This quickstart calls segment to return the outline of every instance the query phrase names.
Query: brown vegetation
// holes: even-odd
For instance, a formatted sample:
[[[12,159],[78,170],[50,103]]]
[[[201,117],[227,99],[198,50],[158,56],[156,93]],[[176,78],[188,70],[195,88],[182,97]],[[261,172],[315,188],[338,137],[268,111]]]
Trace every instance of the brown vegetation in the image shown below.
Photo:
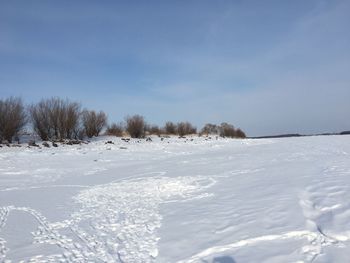
[[[164,129],[166,134],[171,135],[175,135],[177,132],[177,127],[173,122],[167,121],[169,122],[166,122]]]
[[[80,104],[76,102],[71,102],[68,100],[64,100],[55,97],[55,98],[41,100],[39,103],[35,104],[30,107],[30,113],[32,121],[34,132],[35,130],[42,140],[57,140],[70,139],[77,138],[82,136],[82,132],[79,125],[80,117],[81,113],[80,108]]]
[[[25,111],[22,100],[19,98],[11,97],[5,100],[0,100],[0,142],[5,140],[11,143],[13,138],[18,136],[20,132],[25,126],[27,122],[26,112]]]
[[[143,116],[139,115],[134,115],[132,116],[128,116],[125,118],[126,126],[126,130],[132,138],[143,138],[145,135],[145,121]]]
[[[207,123],[202,129],[200,133],[202,135],[214,135],[219,133],[219,127],[217,125],[213,124]]]
[[[146,134],[159,136],[163,134],[184,136],[192,134],[197,134],[197,128],[189,122],[180,122],[176,124],[170,121],[166,122],[162,129],[157,125],[148,125],[145,121],[144,117],[140,115],[127,116],[124,123],[113,123],[107,127],[107,115],[103,111],[97,112],[93,110],[87,110],[81,111],[81,107],[79,103],[61,99],[57,97],[47,99],[43,99],[39,102],[28,107],[28,111],[33,129],[40,137],[44,141],[82,139],[86,136],[90,138],[94,136],[98,136],[106,126],[106,135],[123,136],[126,131],[132,138],[144,138]],[[5,100],[0,100],[0,141],[6,141],[11,142],[20,132],[25,126],[27,122],[27,115],[21,99],[12,97]],[[223,137],[238,138],[246,138],[245,134],[241,129],[237,129],[232,125],[224,122],[219,125],[208,123],[201,129],[199,135],[219,135]]]
[[[99,136],[99,135],[102,130],[107,124],[107,115],[102,111],[98,112],[97,114],[94,110],[88,111],[90,110],[84,110],[82,113],[82,125],[83,125],[86,136],[90,138],[94,136]]]
[[[236,132],[234,126],[230,124],[224,122],[223,124],[222,122],[219,128],[219,133],[221,137],[229,137],[233,138],[236,137]]]
[[[155,135],[159,136],[163,133],[165,132],[157,125],[152,125],[150,126],[145,126],[147,127],[146,131],[147,131],[149,135]]]
[[[177,131],[178,135],[182,137],[183,136],[191,134],[195,134],[197,133],[197,129],[191,123],[187,122],[181,122],[177,124]]]
[[[246,138],[246,135],[239,127],[236,131],[236,137],[239,138]]]
[[[120,124],[119,124],[113,123],[107,127],[106,134],[109,135],[120,137],[122,137],[123,136],[124,128],[121,122]]]

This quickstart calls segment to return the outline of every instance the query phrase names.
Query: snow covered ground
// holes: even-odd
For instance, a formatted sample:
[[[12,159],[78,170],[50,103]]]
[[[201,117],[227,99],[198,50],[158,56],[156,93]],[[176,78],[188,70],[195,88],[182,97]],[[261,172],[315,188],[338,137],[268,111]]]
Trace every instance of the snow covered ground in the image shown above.
[[[61,146],[57,148],[0,148],[0,262],[211,262],[215,263],[268,262],[350,262],[350,136],[311,137],[280,139],[243,140],[194,138],[189,140],[173,138],[162,140],[155,138],[150,142],[133,140],[128,143],[117,138],[103,137],[87,145]],[[114,144],[104,144],[108,140],[113,140]]]

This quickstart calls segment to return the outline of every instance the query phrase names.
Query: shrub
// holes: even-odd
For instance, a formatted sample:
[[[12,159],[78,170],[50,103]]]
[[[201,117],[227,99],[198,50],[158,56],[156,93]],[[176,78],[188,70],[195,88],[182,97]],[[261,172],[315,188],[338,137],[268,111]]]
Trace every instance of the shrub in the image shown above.
[[[236,137],[239,138],[246,138],[246,135],[239,127],[236,131]]]
[[[63,104],[63,105],[60,117],[60,122],[62,127],[61,130],[61,139],[65,138],[70,139],[74,138],[73,137],[77,138],[79,133],[81,132],[81,130],[79,126],[80,116],[81,115],[80,104],[75,102],[69,102],[67,99]]]
[[[147,130],[147,132],[151,135],[155,135],[160,136],[162,132],[162,131],[159,127],[158,125],[151,125],[153,126],[149,126]]]
[[[111,125],[107,127],[106,134],[109,135],[120,137],[124,136],[123,135],[124,129],[122,124],[120,123],[121,124],[112,123]]]
[[[179,136],[184,136],[190,134],[194,134],[198,131],[196,129],[191,123],[187,122],[181,122],[177,124],[177,132]]]
[[[221,137],[229,137],[233,138],[236,137],[236,132],[234,126],[230,124],[226,123],[221,123],[220,127],[219,128],[219,133]]]
[[[27,122],[27,118],[24,106],[20,98],[11,97],[3,101],[4,100],[0,100],[0,142],[4,140],[11,142],[14,136],[18,137],[19,132],[23,129]]]
[[[71,102],[68,100],[64,100],[55,97],[55,98],[41,100],[39,103],[35,104],[30,107],[30,113],[34,130],[39,135],[42,140],[65,139],[71,139],[81,137],[80,117],[81,115],[80,104],[75,102]]]
[[[55,133],[58,138],[58,130],[57,126],[53,127],[53,123],[51,119],[51,113],[52,115],[50,101],[46,100],[42,100],[42,101],[35,105],[30,106],[29,110],[32,121],[34,131],[38,134],[41,139],[45,141],[48,140],[53,137],[54,133]]]
[[[208,123],[209,124],[205,124],[205,125],[202,129],[200,133],[204,135],[217,134],[219,133],[219,127],[217,125]]]
[[[170,122],[166,122],[164,129],[166,134],[170,135],[174,135],[177,134],[177,127],[174,123],[169,121]]]
[[[85,134],[90,138],[94,136],[98,136],[102,130],[107,124],[107,115],[102,111],[101,110],[98,114],[94,111],[84,110],[82,113],[82,124],[84,128]]]
[[[128,116],[125,118],[126,124],[126,130],[132,138],[143,138],[145,135],[145,121],[143,116],[137,115],[133,115],[135,116]]]

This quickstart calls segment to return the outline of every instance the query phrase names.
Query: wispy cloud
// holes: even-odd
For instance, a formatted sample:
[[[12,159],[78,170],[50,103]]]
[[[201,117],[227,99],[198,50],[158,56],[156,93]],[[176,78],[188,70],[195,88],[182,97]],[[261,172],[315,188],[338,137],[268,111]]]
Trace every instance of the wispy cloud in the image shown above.
[[[190,120],[200,126],[206,122],[228,121],[242,127],[251,135],[291,132],[316,132],[349,129],[348,118],[350,92],[348,70],[350,66],[350,36],[348,32],[350,5],[348,1],[295,1],[287,3],[273,1],[263,2],[221,2],[215,5],[210,1],[191,1],[184,3],[153,1],[146,3],[130,4],[118,2],[104,3],[77,1],[76,2],[19,4],[1,3],[0,20],[0,81],[2,96],[21,95],[29,102],[38,100],[43,96],[57,95],[79,100],[87,106],[106,110],[112,120],[122,119],[124,114],[137,112],[146,115],[149,121],[161,124],[164,120]]]

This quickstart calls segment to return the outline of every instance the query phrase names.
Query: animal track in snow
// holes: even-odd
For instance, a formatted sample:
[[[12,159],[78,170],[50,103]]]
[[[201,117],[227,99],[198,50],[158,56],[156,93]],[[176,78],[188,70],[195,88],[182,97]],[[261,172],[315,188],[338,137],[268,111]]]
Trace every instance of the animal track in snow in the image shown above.
[[[54,245],[56,245],[61,248],[65,252],[61,255],[53,255],[45,256],[41,255],[35,256],[28,261],[31,262],[56,262],[62,260],[66,262],[83,262],[84,257],[80,251],[76,250],[76,244],[73,243],[71,239],[61,234],[53,228],[46,218],[39,212],[33,209],[26,207],[21,207],[10,206],[6,207],[2,207],[0,211],[6,211],[1,213],[3,217],[2,221],[4,222],[2,227],[4,227],[6,220],[8,216],[11,211],[19,211],[27,213],[31,215],[35,218],[38,223],[38,227],[37,231],[33,233],[33,238],[34,243],[44,243]],[[10,249],[5,247],[6,240],[0,238],[0,258],[6,259],[6,252]],[[1,243],[3,246],[2,248]]]

